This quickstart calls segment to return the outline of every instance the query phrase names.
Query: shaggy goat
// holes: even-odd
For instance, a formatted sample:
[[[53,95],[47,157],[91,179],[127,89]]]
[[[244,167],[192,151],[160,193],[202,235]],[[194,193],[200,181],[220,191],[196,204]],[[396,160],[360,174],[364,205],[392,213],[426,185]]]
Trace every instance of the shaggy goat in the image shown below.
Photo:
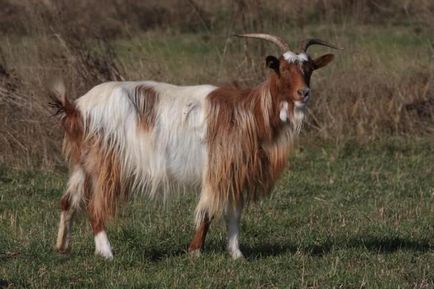
[[[309,85],[312,72],[328,64],[335,57],[330,53],[313,60],[306,52],[309,46],[315,44],[336,48],[329,43],[316,39],[305,40],[302,44],[302,52],[298,54],[290,51],[288,45],[280,38],[266,34],[244,34],[236,36],[264,39],[277,45],[284,53],[278,58],[271,56],[266,57],[266,64],[272,71],[266,80],[254,88],[218,87],[210,85],[180,86],[150,81],[109,82],[98,85],[72,103],[66,96],[64,88],[59,87],[54,104],[65,128],[64,152],[71,168],[71,173],[66,191],[61,199],[61,216],[56,247],[60,251],[66,251],[69,247],[72,219],[75,211],[81,206],[87,211],[95,238],[96,254],[111,259],[113,255],[105,230],[106,220],[115,213],[117,205],[132,192],[142,193],[152,197],[163,196],[179,190],[197,192],[199,197],[196,213],[197,230],[189,246],[189,251],[196,254],[203,248],[206,235],[212,219],[223,214],[227,222],[229,254],[235,259],[243,256],[239,248],[239,229],[242,206],[267,194],[286,165],[292,140],[299,130],[303,119],[305,105],[311,95]]]

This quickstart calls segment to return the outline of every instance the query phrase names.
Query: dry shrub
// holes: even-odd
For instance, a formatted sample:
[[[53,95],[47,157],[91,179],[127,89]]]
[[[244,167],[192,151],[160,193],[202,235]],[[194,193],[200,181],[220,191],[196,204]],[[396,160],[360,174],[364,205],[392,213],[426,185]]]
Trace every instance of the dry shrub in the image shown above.
[[[68,93],[70,97],[81,95],[91,87],[102,82],[112,80],[123,80],[122,69],[118,67],[116,55],[108,42],[103,39],[95,39],[90,42],[85,42],[80,36],[80,32],[62,21],[52,19],[51,25],[45,24],[47,10],[38,8],[39,2],[29,17],[28,30],[33,22],[34,32],[31,38],[9,38],[1,48],[0,53],[0,120],[3,124],[0,128],[0,163],[6,163],[29,167],[51,167],[56,164],[60,163],[61,133],[58,126],[58,122],[53,117],[48,105],[50,92],[48,87],[55,78],[60,77],[65,79],[69,88]]]
[[[75,28],[82,38],[93,37],[96,33],[105,38],[115,38],[153,29],[160,29],[180,31],[185,32],[226,30],[231,29],[243,30],[274,29],[282,29],[293,26],[303,27],[313,23],[339,23],[346,22],[387,24],[392,23],[427,25],[432,26],[432,17],[434,13],[434,2],[430,0],[385,0],[381,1],[373,0],[314,0],[310,1],[300,0],[276,0],[271,2],[263,0],[149,0],[145,1],[131,0],[76,0],[72,1],[64,0],[0,0],[0,33],[10,33],[31,35],[38,29],[44,29],[48,26],[55,26],[61,19],[62,23]]]
[[[403,136],[430,135],[434,134],[434,108],[432,104],[434,87],[433,76],[428,67],[421,67],[417,72],[406,74],[399,73],[395,75],[395,71],[375,71],[375,64],[367,64],[363,61],[357,61],[356,67],[350,68],[343,74],[334,74],[320,84],[315,93],[316,98],[311,108],[310,126],[318,135],[325,139],[333,139],[338,138],[347,140],[354,139],[360,142],[372,141],[386,136],[399,135]],[[378,64],[379,70],[383,67]]]

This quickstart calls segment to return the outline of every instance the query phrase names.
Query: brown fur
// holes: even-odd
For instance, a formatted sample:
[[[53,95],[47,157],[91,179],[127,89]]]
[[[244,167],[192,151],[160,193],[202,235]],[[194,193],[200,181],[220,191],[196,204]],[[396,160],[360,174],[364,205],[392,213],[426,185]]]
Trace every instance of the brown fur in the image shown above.
[[[139,122],[142,128],[146,131],[150,131],[155,124],[157,113],[156,109],[158,105],[159,100],[158,95],[155,90],[151,87],[143,86],[145,85],[140,85],[135,88],[134,95],[130,95],[129,97],[131,101],[134,105],[138,113],[140,120]]]
[[[283,100],[282,96],[276,88],[269,88],[276,85],[275,75],[253,90],[240,90],[233,88],[221,88],[216,90],[209,95],[210,106],[209,110],[207,139],[209,151],[208,156],[209,165],[207,180],[213,194],[214,213],[220,213],[227,204],[235,205],[257,199],[269,192],[274,182],[284,167],[288,156],[289,136],[285,131],[290,129],[279,121],[279,114],[278,103]]]
[[[280,60],[280,77],[275,78],[275,84],[280,95],[279,98],[288,99],[289,97],[289,103],[302,100],[302,98],[297,92],[298,90],[307,86],[306,80],[305,76],[300,73],[300,65],[297,63],[289,63],[283,59],[283,56]]]
[[[204,247],[206,237],[211,221],[207,214],[204,218],[203,220],[196,231],[196,232],[192,240],[189,245],[188,249],[189,253],[197,250],[202,250]]]
[[[208,147],[208,162],[207,181],[213,196],[211,214],[220,214],[227,204],[236,205],[255,200],[269,193],[274,183],[286,166],[291,144],[291,131],[288,123],[283,123],[279,116],[281,103],[285,101],[288,103],[288,111],[291,118],[294,106],[294,101],[300,101],[302,97],[298,94],[298,90],[306,88],[311,72],[308,67],[301,74],[302,67],[297,63],[289,63],[281,57],[279,61],[279,66],[264,83],[253,89],[241,89],[237,87],[223,87],[214,91],[208,96],[209,102],[207,139]]]
[[[62,212],[63,211],[68,211],[70,208],[70,198],[69,194],[64,194],[61,199],[60,204]]]
[[[116,213],[117,206],[120,201],[127,198],[127,192],[126,183],[123,177],[120,164],[119,157],[115,152],[113,148],[108,148],[102,144],[102,135],[97,135],[84,137],[84,132],[82,116],[73,103],[72,104],[66,97],[60,96],[55,104],[61,117],[63,126],[65,130],[64,147],[64,153],[71,166],[80,166],[86,174],[84,186],[86,199],[85,201],[92,228],[95,234],[104,229],[104,224],[107,219]],[[137,106],[143,116],[141,123],[147,129],[152,126],[155,119],[155,113],[152,108],[155,103],[156,96],[149,88],[139,87],[138,90]],[[70,204],[70,193],[63,195],[61,202],[62,211],[68,211]],[[143,102],[147,95],[152,100]]]
[[[67,244],[67,239],[68,231],[70,227],[70,223],[73,215],[74,213],[72,209],[70,212],[71,206],[70,201],[70,197],[68,193],[65,193],[62,197],[60,202],[61,210],[62,210],[61,215],[61,220],[59,234],[58,239],[56,245],[58,251],[61,252],[66,252],[68,251]]]
[[[91,187],[91,191],[88,202],[88,211],[91,221],[93,227],[97,227],[101,225],[94,225],[94,223],[104,223],[108,217],[115,215],[118,203],[122,200],[128,198],[128,190],[126,186],[126,181],[122,172],[118,154],[111,149],[107,149],[101,142],[99,137],[90,138],[87,152],[83,162],[83,166],[89,175],[89,182]]]
[[[75,107],[74,103],[71,103],[68,98],[64,95],[60,95],[52,98],[54,102],[50,105],[56,109],[55,115],[60,115],[62,124],[65,130],[65,135],[63,145],[63,151],[66,158],[70,163],[77,164],[79,163],[81,154],[81,147],[83,136],[84,130],[82,118],[81,114]]]

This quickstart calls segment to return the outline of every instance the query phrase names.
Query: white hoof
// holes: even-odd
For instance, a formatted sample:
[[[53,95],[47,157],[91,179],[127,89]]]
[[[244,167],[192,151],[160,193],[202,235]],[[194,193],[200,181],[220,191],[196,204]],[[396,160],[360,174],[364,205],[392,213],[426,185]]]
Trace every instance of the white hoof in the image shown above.
[[[189,255],[194,258],[199,258],[201,255],[201,251],[200,249],[196,249],[196,250],[189,251]]]
[[[111,260],[113,259],[113,255],[111,251],[112,250],[96,250],[95,253],[95,255],[103,257],[104,259]]]
[[[108,260],[114,259],[113,258],[113,256],[111,247],[106,234],[105,231],[102,231],[95,235],[95,254],[103,257]]]
[[[233,260],[242,259],[244,259],[244,256],[240,250],[229,250],[229,253]]]

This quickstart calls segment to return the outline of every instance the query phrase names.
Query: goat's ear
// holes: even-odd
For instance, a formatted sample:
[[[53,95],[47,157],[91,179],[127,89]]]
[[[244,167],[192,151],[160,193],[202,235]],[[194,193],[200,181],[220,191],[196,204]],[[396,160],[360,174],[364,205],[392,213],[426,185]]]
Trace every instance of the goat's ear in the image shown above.
[[[313,66],[315,70],[323,67],[330,63],[334,58],[334,55],[332,54],[326,54],[324,55],[319,57],[314,60],[313,61]]]
[[[266,59],[266,66],[271,69],[273,69],[278,75],[279,73],[279,65],[280,65],[279,61],[276,57],[272,56],[267,56]]]

